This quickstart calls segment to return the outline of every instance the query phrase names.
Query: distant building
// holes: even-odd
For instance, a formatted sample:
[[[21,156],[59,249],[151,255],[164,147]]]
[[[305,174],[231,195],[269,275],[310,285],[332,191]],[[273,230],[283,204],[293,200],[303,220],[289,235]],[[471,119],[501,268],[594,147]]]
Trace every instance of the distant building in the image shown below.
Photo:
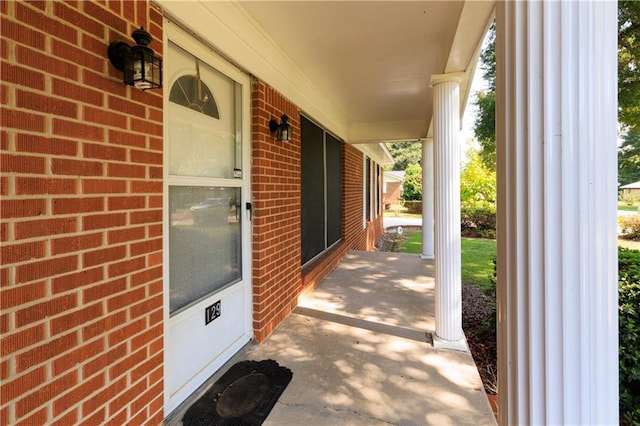
[[[402,189],[405,177],[405,171],[385,171],[384,173],[383,194],[384,206],[386,210],[390,210],[392,205],[400,205],[401,200]]]
[[[639,198],[640,198],[640,181],[638,181],[625,185],[621,186],[620,188],[622,191],[622,195],[633,196]],[[385,174],[385,180],[386,178],[386,172]]]

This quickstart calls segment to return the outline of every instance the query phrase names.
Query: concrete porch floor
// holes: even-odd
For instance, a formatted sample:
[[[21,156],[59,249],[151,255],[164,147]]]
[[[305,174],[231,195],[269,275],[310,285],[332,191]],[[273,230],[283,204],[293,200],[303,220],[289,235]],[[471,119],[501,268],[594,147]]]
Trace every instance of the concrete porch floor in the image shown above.
[[[418,255],[378,252],[350,252],[344,260],[313,292],[300,299],[298,308],[261,344],[249,344],[212,378],[209,385],[232,364],[244,359],[258,360],[272,359],[293,371],[293,378],[266,420],[264,425],[425,425],[496,424],[473,359],[468,352],[439,349],[432,347],[431,333],[434,329],[434,262],[420,259]],[[176,410],[168,424],[177,424],[189,404],[188,400],[182,409]]]

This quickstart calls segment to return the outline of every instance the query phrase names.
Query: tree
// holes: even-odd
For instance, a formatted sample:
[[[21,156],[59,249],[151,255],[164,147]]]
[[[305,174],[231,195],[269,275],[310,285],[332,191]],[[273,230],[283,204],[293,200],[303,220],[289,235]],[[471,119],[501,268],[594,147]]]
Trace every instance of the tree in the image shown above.
[[[421,163],[422,150],[420,142],[393,142],[386,145],[395,162],[392,167],[392,170],[397,171],[404,170],[411,165],[417,165]]]
[[[481,147],[479,154],[480,159],[489,170],[495,170],[496,165],[495,126],[495,84],[496,69],[495,58],[495,21],[491,26],[487,35],[486,44],[481,53],[480,60],[480,66],[483,72],[483,77],[488,86],[486,90],[480,91],[476,94],[475,106],[479,109],[474,122],[474,134]]]
[[[401,196],[402,200],[407,201],[422,201],[422,169],[420,165],[411,165],[405,169],[405,179],[403,183],[403,187]]]
[[[619,110],[618,119],[623,125],[640,130],[640,3],[636,0],[619,0],[618,5],[618,106]]]
[[[618,181],[622,186],[633,182],[640,181],[640,128],[630,128],[624,137],[621,145],[618,150]]]
[[[460,185],[460,197],[462,206],[474,208],[495,207],[496,195],[496,172],[488,168],[482,160],[477,150],[469,150],[467,154],[468,160],[461,174]]]

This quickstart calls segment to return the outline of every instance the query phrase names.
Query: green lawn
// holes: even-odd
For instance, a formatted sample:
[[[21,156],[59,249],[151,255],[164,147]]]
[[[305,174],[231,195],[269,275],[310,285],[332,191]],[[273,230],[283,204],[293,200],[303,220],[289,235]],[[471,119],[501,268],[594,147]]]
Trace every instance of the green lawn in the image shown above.
[[[461,239],[462,283],[475,285],[484,291],[491,288],[490,279],[493,273],[493,260],[496,254],[496,241],[491,239],[463,238]],[[400,247],[400,252],[421,254],[422,250],[422,232],[418,231],[405,231],[404,240]]]
[[[617,208],[619,210],[627,211],[631,211],[636,212],[638,209],[638,205],[637,203],[631,206],[630,206],[623,202],[619,202]]]

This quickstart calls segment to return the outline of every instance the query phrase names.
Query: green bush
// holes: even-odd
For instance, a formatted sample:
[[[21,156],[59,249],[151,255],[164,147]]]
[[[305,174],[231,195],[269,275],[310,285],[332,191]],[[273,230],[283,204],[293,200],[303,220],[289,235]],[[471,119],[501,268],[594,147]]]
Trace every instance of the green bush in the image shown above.
[[[620,417],[632,424],[640,424],[640,251],[619,248],[619,371],[620,393]]]
[[[621,236],[626,239],[637,241],[640,241],[640,214],[635,214],[637,215],[621,216],[617,219],[621,230]]]
[[[402,188],[401,199],[405,201],[422,201],[422,169],[420,165],[410,165],[405,171],[405,177]]]
[[[495,239],[496,233],[496,214],[495,207],[489,206],[485,207],[461,207],[461,235],[466,237],[487,238]]]

